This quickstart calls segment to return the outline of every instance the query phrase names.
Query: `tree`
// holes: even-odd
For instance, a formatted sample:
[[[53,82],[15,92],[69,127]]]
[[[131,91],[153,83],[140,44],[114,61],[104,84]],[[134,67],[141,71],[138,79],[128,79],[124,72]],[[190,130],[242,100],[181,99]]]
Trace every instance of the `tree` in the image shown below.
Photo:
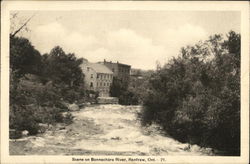
[[[73,53],[65,54],[61,47],[56,47],[48,54],[41,56],[39,52],[34,48],[29,40],[25,38],[16,36],[15,33],[10,36],[10,107],[9,121],[10,119],[9,127],[19,132],[23,130],[28,130],[31,135],[39,133],[39,123],[53,124],[57,122],[61,122],[70,123],[73,117],[69,114],[63,117],[61,113],[69,110],[61,100],[72,103],[75,101],[80,99],[84,93],[83,82],[84,75],[82,73],[80,66],[82,63],[82,59],[77,59]],[[17,136],[9,136],[12,137],[20,137],[21,135]]]
[[[84,81],[84,75],[80,67],[83,61],[82,59],[77,59],[73,53],[66,54],[61,47],[57,46],[56,47],[52,49],[48,55],[44,55],[43,57],[44,65],[44,76],[46,76],[51,80],[56,83],[63,83],[71,87],[76,86],[82,85]]]
[[[136,96],[135,92],[128,88],[129,84],[127,81],[123,81],[115,77],[114,76],[112,84],[110,88],[110,95],[113,97],[118,97],[119,99],[119,103],[123,105],[135,105],[139,103],[138,97]]]
[[[230,31],[225,40],[221,35],[216,35],[212,36],[207,40],[203,42],[199,42],[195,45],[182,48],[180,56],[171,60],[171,61],[159,69],[152,76],[150,82],[152,88],[151,92],[144,101],[144,107],[142,115],[144,124],[148,124],[155,122],[161,125],[168,134],[181,141],[208,147],[212,147],[222,151],[228,155],[240,155],[240,34]]]
[[[19,75],[20,76],[21,76],[27,73],[38,74],[41,72],[41,64],[42,66],[41,60],[41,56],[39,52],[33,46],[28,39],[21,37],[10,37],[10,67],[13,71],[17,71]]]
[[[127,90],[127,86],[119,79],[118,79],[115,77],[114,76],[112,84],[110,88],[110,95],[113,97],[119,97],[121,94]]]
[[[23,30],[29,31],[28,30],[30,29],[27,26],[27,25],[30,21],[35,15],[35,14],[32,15],[28,18],[22,19],[18,16],[18,12],[12,12],[10,15],[10,20],[11,24],[10,29],[10,37],[14,37]]]

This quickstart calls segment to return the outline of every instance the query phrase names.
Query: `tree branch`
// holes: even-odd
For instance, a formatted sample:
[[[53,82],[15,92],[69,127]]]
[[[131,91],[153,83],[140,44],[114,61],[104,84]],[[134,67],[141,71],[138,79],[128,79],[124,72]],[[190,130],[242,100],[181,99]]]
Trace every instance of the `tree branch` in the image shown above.
[[[28,20],[27,18],[27,21],[18,29],[12,34],[11,33],[11,37],[13,37],[24,28],[27,24],[35,15],[34,13]]]

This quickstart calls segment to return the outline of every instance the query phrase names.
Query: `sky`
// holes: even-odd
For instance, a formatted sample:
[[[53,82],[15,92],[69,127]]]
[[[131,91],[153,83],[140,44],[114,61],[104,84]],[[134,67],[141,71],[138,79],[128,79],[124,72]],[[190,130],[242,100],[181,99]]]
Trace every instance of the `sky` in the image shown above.
[[[36,49],[42,54],[49,53],[52,48],[58,45],[61,46],[66,53],[75,53],[76,56],[85,58],[90,62],[96,62],[105,60],[114,62],[118,61],[122,63],[131,65],[132,68],[149,69],[155,69],[157,61],[162,64],[166,63],[171,58],[178,56],[181,47],[194,44],[201,40],[206,40],[210,36],[216,34],[225,34],[232,30],[240,33],[240,12],[234,11],[145,11],[119,11],[83,10],[81,11],[19,11],[17,21],[21,22],[34,14],[35,15],[28,24],[29,32],[21,32],[21,35],[28,38]]]

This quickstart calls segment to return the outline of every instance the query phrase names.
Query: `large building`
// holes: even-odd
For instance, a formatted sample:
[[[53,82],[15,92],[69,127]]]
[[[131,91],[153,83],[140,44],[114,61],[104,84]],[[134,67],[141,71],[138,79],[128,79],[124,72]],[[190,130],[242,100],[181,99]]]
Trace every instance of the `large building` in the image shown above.
[[[113,76],[116,77],[116,78],[126,82],[128,82],[130,77],[130,72],[131,66],[129,65],[123,64],[118,62],[114,63],[116,62],[110,62],[112,61],[109,62],[105,60],[103,62],[99,62],[99,63],[104,65],[108,67],[113,73]]]
[[[102,64],[96,63],[88,63],[86,62],[81,66],[82,70],[85,75],[85,81],[86,87],[87,89],[99,92],[99,97],[109,97],[110,95],[110,87],[112,83],[113,79],[113,73],[109,68]]]

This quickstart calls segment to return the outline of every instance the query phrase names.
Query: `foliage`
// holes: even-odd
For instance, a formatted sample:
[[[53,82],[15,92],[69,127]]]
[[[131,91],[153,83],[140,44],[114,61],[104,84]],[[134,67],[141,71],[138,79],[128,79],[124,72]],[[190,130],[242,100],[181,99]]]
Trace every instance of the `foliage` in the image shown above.
[[[119,104],[126,105],[134,105],[138,104],[138,99],[134,93],[130,90],[128,88],[129,83],[121,80],[115,77],[113,78],[113,82],[110,88],[110,95],[113,97],[118,97],[119,99]]]
[[[151,89],[149,85],[149,81],[150,77],[153,72],[154,71],[143,71],[143,74],[141,70],[138,70],[136,74],[137,75],[132,75],[130,78],[129,87],[128,85],[128,90],[134,94],[134,95],[138,100],[138,104],[143,104],[143,100],[146,98],[149,93]],[[140,74],[137,73],[139,72]]]
[[[171,135],[180,141],[194,143],[203,146],[211,147],[223,151],[228,155],[240,155],[240,35],[232,31],[227,36],[227,40],[223,40],[222,35],[214,35],[204,42],[200,42],[192,46],[182,47],[180,56],[171,60],[168,64],[159,69],[152,76],[150,80],[150,85],[152,89],[144,101],[143,118],[143,124],[148,124],[155,122],[161,125],[169,135]]]
[[[66,103],[72,103],[80,99],[85,96],[85,90],[83,86],[83,80],[84,76],[79,65],[82,63],[82,59],[77,59],[74,54],[67,54],[58,46],[51,50],[50,54],[41,55],[32,45],[27,38],[17,37],[10,36],[10,97],[10,129],[14,129],[18,131],[28,130],[31,135],[39,132],[39,123],[50,124],[54,124],[58,122],[71,123],[72,119],[72,115],[69,113],[62,115],[69,110],[65,104]]]
[[[44,76],[51,80],[55,83],[62,83],[67,85],[71,87],[76,86],[83,84],[84,78],[82,71],[80,67],[83,61],[82,59],[77,59],[73,53],[66,54],[61,47],[57,46],[56,47],[52,49],[50,53],[48,54],[43,55],[44,71]]]
[[[135,105],[142,104],[143,100],[148,93],[150,89],[149,84],[149,79],[151,75],[153,72],[152,70],[148,70],[148,71],[138,69],[134,69],[133,72],[134,72],[132,76],[130,76],[130,80],[128,81],[121,81],[121,80],[114,77],[113,82],[111,86],[110,91],[111,96],[120,98],[119,99],[119,103],[123,105]]]
[[[57,123],[55,122],[60,122],[60,113],[64,112],[68,110],[66,107],[62,107],[58,94],[60,94],[51,86],[44,85],[46,86],[41,85],[41,83],[33,82],[32,83],[24,78],[20,78],[18,81],[14,82],[11,79],[10,88],[10,128],[18,130],[28,130],[30,135],[38,133],[39,127],[39,123],[52,124]],[[13,79],[13,74],[12,77]]]
[[[128,86],[127,82],[124,82],[119,79],[115,77],[114,76],[112,84],[110,88],[110,92],[111,96],[115,97],[119,97],[122,93],[126,91]]]
[[[119,97],[119,103],[125,105],[137,105],[138,103],[138,99],[134,92],[130,91],[131,90],[127,90],[123,92]]]
[[[28,73],[37,74],[38,74],[41,72],[41,68],[42,64],[41,61],[41,56],[39,52],[35,49],[29,41],[28,39],[21,37],[10,37],[10,67],[13,71],[17,71],[16,76],[17,74],[21,76]]]

